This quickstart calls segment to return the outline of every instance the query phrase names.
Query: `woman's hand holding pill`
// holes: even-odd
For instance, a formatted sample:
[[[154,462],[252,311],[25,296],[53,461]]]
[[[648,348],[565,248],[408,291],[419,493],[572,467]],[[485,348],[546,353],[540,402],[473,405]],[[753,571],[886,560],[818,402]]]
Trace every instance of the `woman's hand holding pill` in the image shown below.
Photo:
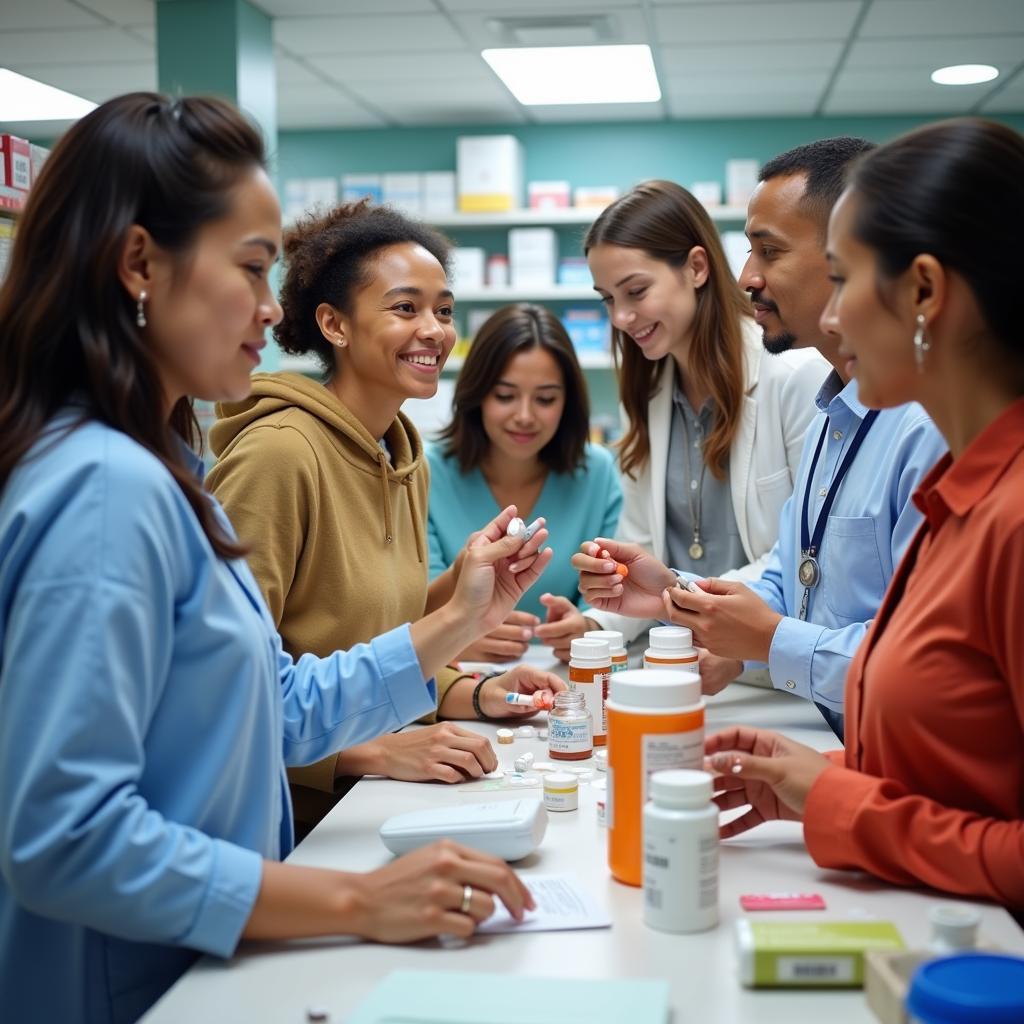
[[[480,704],[483,711],[489,718],[529,717],[536,714],[539,709],[549,709],[553,704],[554,694],[567,689],[567,684],[560,677],[529,665],[518,665],[506,672],[487,680],[481,689]],[[507,701],[508,694],[518,694],[536,698],[532,704],[512,704]]]
[[[383,867],[364,875],[344,875],[348,890],[339,901],[350,908],[354,922],[353,933],[378,942],[395,943],[413,942],[440,935],[471,936],[478,925],[494,914],[495,900],[500,900],[516,920],[522,920],[524,910],[535,910],[535,904],[526,886],[506,863],[495,857],[465,848],[448,840],[443,840],[396,859]]]
[[[523,595],[537,580],[550,561],[553,553],[550,548],[536,551],[547,539],[547,530],[540,526],[530,541],[524,542],[522,534],[514,537],[503,535],[492,541],[486,531],[481,531],[467,548],[451,602],[465,617],[466,624],[473,626],[477,635],[491,632],[504,622]],[[523,557],[523,552],[532,549],[537,553]],[[499,523],[506,516],[503,512],[493,523]]]
[[[777,819],[800,821],[810,791],[819,776],[833,764],[829,758],[817,751],[772,731],[743,727],[733,727],[705,738],[704,768],[714,776],[715,801],[722,812],[748,807],[747,812],[720,827],[721,839],[738,835],[763,822]]]
[[[662,594],[666,587],[674,585],[676,576],[656,558],[638,545],[597,537],[593,542],[584,543],[577,554],[572,557],[571,563],[580,574],[579,588],[583,597],[592,607],[638,618],[659,618],[663,613]]]

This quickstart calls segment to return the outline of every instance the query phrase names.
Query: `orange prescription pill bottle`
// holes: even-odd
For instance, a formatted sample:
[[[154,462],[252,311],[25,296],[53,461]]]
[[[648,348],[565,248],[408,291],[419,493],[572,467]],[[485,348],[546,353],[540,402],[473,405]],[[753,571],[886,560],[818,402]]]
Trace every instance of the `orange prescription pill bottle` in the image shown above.
[[[593,725],[593,742],[595,746],[605,746],[607,730],[604,706],[607,697],[612,668],[610,648],[606,640],[583,637],[571,640],[568,679],[569,688],[583,694],[586,707],[590,714]]]
[[[654,772],[667,769],[701,769],[703,761],[705,713],[700,676],[695,672],[679,670],[628,670],[613,675],[606,707],[608,723],[608,752],[606,817],[608,832],[608,857],[611,873],[619,881],[636,886],[642,885],[642,809],[649,798],[649,779]]]
[[[698,652],[692,642],[692,631],[688,628],[676,626],[660,626],[649,629],[649,646],[644,654],[643,665],[644,669],[684,669],[698,672]]]
[[[605,640],[609,644],[611,657],[611,672],[625,671],[628,667],[628,656],[624,644],[624,637],[621,632],[613,630],[592,630],[584,633],[584,638]]]

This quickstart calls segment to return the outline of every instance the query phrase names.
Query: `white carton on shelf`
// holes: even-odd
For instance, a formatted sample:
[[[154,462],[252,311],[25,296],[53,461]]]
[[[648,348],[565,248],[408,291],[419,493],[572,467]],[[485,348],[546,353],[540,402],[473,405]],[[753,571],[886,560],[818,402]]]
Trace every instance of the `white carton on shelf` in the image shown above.
[[[549,227],[517,228],[509,230],[509,257],[511,285],[515,288],[530,287],[549,287],[555,284],[558,251],[556,231]]]
[[[531,181],[528,185],[528,204],[531,209],[549,209],[568,208],[570,204],[570,183],[564,179],[554,181]]]
[[[524,152],[519,139],[511,135],[493,135],[489,136],[463,136],[457,138],[457,177],[459,210],[465,212],[503,212],[523,207]]]
[[[346,174],[341,176],[342,192],[342,202],[349,202],[356,201],[368,196],[374,204],[382,203],[383,192],[381,175],[365,173]]]
[[[417,172],[411,173],[385,173],[382,177],[382,202],[412,217],[418,217],[422,215],[423,209],[421,186],[421,175]]]
[[[722,201],[722,187],[720,182],[716,181],[699,181],[693,183],[691,191],[695,198],[706,207],[709,208],[720,206]]]
[[[456,210],[456,177],[455,172],[447,171],[439,172],[426,172],[422,174],[421,187],[423,206],[423,215],[427,217],[453,214]]]
[[[485,249],[476,247],[455,247],[452,251],[452,266],[451,282],[458,295],[458,289],[480,289],[484,288],[485,270]]]
[[[757,160],[749,159],[731,159],[726,161],[726,186],[727,204],[731,206],[745,206],[748,202],[753,191],[757,184],[759,165]]]

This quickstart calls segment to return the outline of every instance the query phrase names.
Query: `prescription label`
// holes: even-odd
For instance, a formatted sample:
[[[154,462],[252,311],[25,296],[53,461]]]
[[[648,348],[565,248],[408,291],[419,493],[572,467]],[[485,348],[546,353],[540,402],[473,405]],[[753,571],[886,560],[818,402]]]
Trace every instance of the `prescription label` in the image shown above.
[[[549,720],[548,750],[551,757],[559,756],[584,757],[590,756],[592,749],[592,741],[590,724],[588,720],[566,722],[551,716]]]
[[[655,772],[668,769],[702,769],[704,738],[702,728],[678,733],[644,734],[642,738],[643,791],[643,804],[649,799],[649,784],[651,775]]]
[[[611,676],[611,670],[603,671],[574,667],[570,667],[568,684],[570,689],[580,693],[584,696],[585,705],[591,717],[594,738],[599,744],[603,744],[607,733],[607,713],[605,705],[608,695]]]

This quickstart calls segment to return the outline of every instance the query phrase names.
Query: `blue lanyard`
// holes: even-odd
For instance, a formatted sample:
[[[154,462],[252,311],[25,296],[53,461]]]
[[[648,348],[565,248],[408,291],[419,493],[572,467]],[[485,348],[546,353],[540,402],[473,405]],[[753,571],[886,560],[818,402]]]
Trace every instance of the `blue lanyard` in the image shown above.
[[[801,560],[799,568],[800,581],[805,587],[800,618],[805,616],[810,589],[816,586],[820,578],[820,574],[816,559],[820,550],[830,511],[842,482],[867,434],[879,414],[878,410],[871,410],[863,419],[827,491],[824,502],[815,522],[812,533],[809,524],[809,512],[810,496],[816,466],[831,423],[826,417],[809,469],[803,499],[801,523]]]

